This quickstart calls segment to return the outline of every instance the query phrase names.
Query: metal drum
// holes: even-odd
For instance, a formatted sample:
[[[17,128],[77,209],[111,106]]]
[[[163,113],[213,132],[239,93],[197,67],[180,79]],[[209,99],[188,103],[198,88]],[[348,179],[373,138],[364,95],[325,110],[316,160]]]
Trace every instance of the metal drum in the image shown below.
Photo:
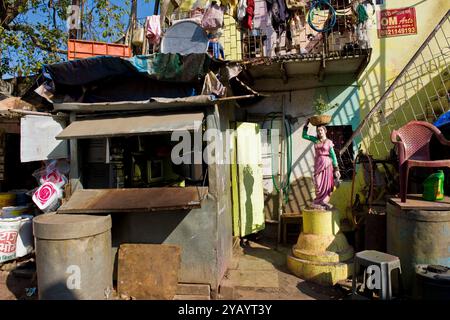
[[[387,205],[387,251],[388,253],[399,257],[401,262],[403,283],[407,294],[411,295],[414,290],[416,271],[416,266],[420,264],[428,264],[439,265],[450,267],[450,211],[422,210],[403,210],[389,202]]]
[[[190,21],[181,21],[169,27],[162,38],[161,47],[161,53],[179,53],[184,55],[194,53],[206,53],[208,49],[208,38],[206,32],[197,23]]]
[[[33,220],[33,226],[36,243],[36,259],[39,299],[78,300],[99,300],[108,299],[112,291],[111,222],[111,216],[101,216],[70,214],[57,214],[51,213],[38,216]]]

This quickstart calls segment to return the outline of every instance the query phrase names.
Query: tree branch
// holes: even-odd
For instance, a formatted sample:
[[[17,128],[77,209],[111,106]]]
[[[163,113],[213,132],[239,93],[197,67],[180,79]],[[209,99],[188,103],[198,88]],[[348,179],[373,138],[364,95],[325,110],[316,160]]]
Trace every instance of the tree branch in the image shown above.
[[[19,7],[26,7],[28,4],[28,0],[17,0],[12,4],[7,3],[7,1],[1,0],[0,1],[0,7],[4,10],[0,10],[0,25],[1,27],[5,27],[11,23],[20,13],[19,11]]]
[[[49,46],[49,45],[44,43],[40,40],[38,35],[35,34],[34,30],[31,26],[27,25],[19,24],[13,24],[15,25],[6,26],[5,29],[8,30],[15,31],[19,31],[24,33],[34,42],[35,46],[45,51],[63,54],[67,54],[67,51],[54,47]]]

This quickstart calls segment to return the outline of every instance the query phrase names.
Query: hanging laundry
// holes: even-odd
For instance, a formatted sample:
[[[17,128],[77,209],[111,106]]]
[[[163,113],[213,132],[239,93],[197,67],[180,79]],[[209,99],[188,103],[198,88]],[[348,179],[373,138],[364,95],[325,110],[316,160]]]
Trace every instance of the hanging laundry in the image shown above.
[[[253,21],[255,6],[255,0],[247,0],[246,16],[244,18],[242,22],[242,26],[247,29],[251,30],[253,25]]]
[[[228,6],[230,8],[229,13],[231,16],[235,16],[236,12],[239,2],[239,0],[221,0],[221,5],[225,6],[226,7]]]
[[[286,5],[285,0],[266,0],[269,13],[270,11],[271,13],[272,19],[272,25],[275,31],[279,34],[283,31],[287,29],[286,28],[287,21],[289,17],[289,13],[286,7]]]
[[[253,28],[257,29],[261,29],[265,34],[269,22],[268,19],[269,18],[266,1],[264,0],[255,0],[255,6],[253,22]]]
[[[217,96],[217,97],[221,97],[225,96],[227,91],[225,86],[223,85],[212,71],[210,71],[205,77],[201,95],[209,95],[213,94]]]
[[[246,15],[247,4],[247,0],[239,0],[239,2],[237,10],[237,17],[238,21],[243,21]]]
[[[161,37],[161,33],[160,16],[158,15],[155,15],[147,17],[146,22],[146,37],[152,45],[153,44],[159,44]]]
[[[223,59],[225,59],[223,46],[222,46],[220,42],[218,42],[218,39],[211,39],[208,45],[208,52],[210,52],[215,59],[225,60]]]
[[[205,10],[201,8],[196,8],[189,11],[189,19],[185,19],[185,20],[189,20],[194,22],[200,25],[202,24],[202,21],[204,16]]]
[[[293,10],[300,9],[306,6],[307,5],[306,0],[286,0],[286,5],[288,9]]]
[[[369,1],[363,1],[359,0],[353,2],[352,8],[356,16],[356,20],[355,32],[359,47],[363,49],[371,48],[371,43],[369,35],[370,34],[369,29],[371,28],[372,24],[369,14],[370,11],[373,11],[370,13],[374,16],[375,10],[374,4]]]
[[[203,17],[202,22],[202,27],[206,30],[215,30],[222,27],[224,18],[225,7],[221,6],[220,6],[215,2],[213,2],[211,6],[207,9]]]

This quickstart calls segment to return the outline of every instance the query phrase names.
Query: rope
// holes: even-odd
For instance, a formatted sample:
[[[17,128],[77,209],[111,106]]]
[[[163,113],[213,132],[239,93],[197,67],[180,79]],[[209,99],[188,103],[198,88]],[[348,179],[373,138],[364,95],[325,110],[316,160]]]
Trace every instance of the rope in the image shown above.
[[[310,8],[308,14],[308,23],[312,29],[316,31],[317,32],[324,33],[328,32],[332,30],[336,22],[336,12],[332,5],[330,4],[328,0],[312,0]],[[312,22],[314,18],[314,11],[320,7],[321,10],[323,6],[324,7],[328,7],[329,12],[331,15],[331,19],[327,26],[322,29],[317,28]]]

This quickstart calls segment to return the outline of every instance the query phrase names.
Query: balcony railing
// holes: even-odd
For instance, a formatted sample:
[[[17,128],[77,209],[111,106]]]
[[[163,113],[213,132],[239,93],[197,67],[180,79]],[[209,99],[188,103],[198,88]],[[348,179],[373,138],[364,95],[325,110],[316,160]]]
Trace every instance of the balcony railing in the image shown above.
[[[242,60],[250,60],[255,58],[268,57],[273,58],[287,56],[293,56],[309,58],[316,57],[336,57],[360,55],[367,53],[371,47],[369,36],[367,28],[371,23],[371,19],[365,24],[358,24],[349,2],[345,0],[330,1],[336,12],[336,21],[332,29],[331,24],[332,16],[328,10],[315,10],[311,22],[317,29],[331,29],[325,32],[318,32],[308,24],[308,17],[309,7],[305,5],[300,9],[291,11],[291,19],[275,32],[270,21],[263,22],[261,27],[252,30],[240,29],[242,52]],[[373,20],[374,12],[370,12]]]

